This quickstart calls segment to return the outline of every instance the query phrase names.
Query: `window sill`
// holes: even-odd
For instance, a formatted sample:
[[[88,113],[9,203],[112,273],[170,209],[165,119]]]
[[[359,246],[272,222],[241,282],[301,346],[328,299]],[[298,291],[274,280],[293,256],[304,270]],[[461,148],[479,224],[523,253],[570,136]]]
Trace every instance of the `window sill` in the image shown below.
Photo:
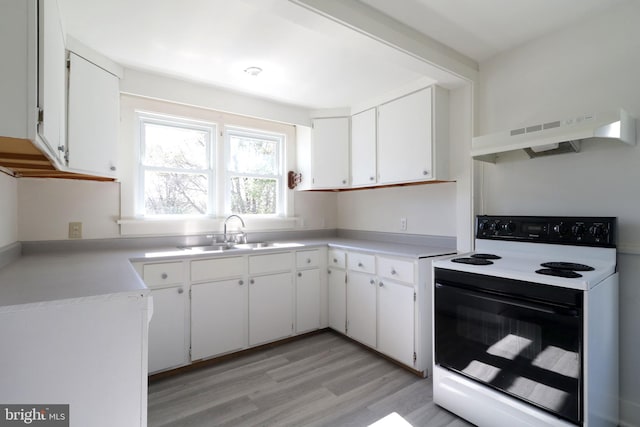
[[[222,232],[225,218],[123,218],[116,221],[120,228],[120,235],[125,236],[173,235],[190,235],[210,233],[218,233]],[[299,218],[293,217],[258,217],[242,216],[246,226],[243,230],[247,232],[258,231],[265,231],[288,230],[295,229],[300,226],[300,222]],[[230,230],[236,230],[240,223],[233,219],[233,223],[229,223]]]

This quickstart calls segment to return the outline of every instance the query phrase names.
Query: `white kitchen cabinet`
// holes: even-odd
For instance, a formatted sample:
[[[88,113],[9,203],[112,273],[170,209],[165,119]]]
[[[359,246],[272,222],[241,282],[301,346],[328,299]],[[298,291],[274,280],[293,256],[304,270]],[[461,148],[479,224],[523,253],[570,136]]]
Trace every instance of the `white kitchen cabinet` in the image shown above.
[[[346,309],[347,315],[347,335],[352,338],[362,343],[374,348],[376,347],[376,333],[377,305],[376,280],[374,275],[349,270],[347,278],[347,300]]]
[[[205,283],[193,284],[191,288],[191,360],[198,360],[243,349],[248,345],[247,323],[248,311],[248,287],[246,281],[242,276],[234,279]]]
[[[249,345],[256,345],[273,341],[291,336],[293,332],[292,272],[279,273],[249,278]]]
[[[66,136],[66,116],[65,43],[56,0],[10,0],[3,2],[0,23],[2,34],[0,38],[0,53],[3,59],[0,63],[0,93],[2,93],[2,102],[0,106],[0,137],[27,139],[33,141],[49,158],[54,159],[58,165],[64,165],[64,148]]]
[[[72,52],[69,55],[68,122],[68,166],[73,170],[106,177],[116,177],[117,171],[116,163],[119,122],[119,81],[118,77]]]
[[[321,294],[322,282],[320,270],[320,256],[322,251],[318,249],[313,250],[297,251],[296,256],[295,306],[295,333],[303,333],[321,328],[321,311],[323,298]]]
[[[346,282],[347,278],[346,273],[346,252],[338,249],[333,248],[328,251],[327,257],[328,271],[327,277],[328,291],[329,320],[328,318],[329,327],[342,334],[346,334]]]
[[[448,98],[447,91],[437,86],[432,86],[378,106],[378,171],[380,184],[390,184],[421,181],[444,180],[448,178],[449,149],[448,138]]]
[[[148,367],[149,373],[157,372],[184,365],[188,362],[186,348],[188,348],[188,338],[185,332],[187,326],[185,317],[186,297],[188,295],[183,284],[159,289],[151,289],[151,295],[153,299],[153,316],[149,325],[149,352]]]
[[[301,333],[319,329],[320,325],[320,285],[321,281],[320,272],[318,268],[297,271],[296,284],[296,333]]]
[[[376,120],[376,109],[374,108],[355,114],[351,118],[351,187],[370,186],[375,185],[377,181],[376,148],[377,141]]]
[[[153,304],[153,315],[149,325],[148,361],[149,365],[148,370],[152,373],[188,364],[188,349],[189,345],[188,334],[189,329],[187,312],[188,304],[188,294],[184,279],[184,264],[181,260],[175,262],[153,263],[147,263],[136,266],[146,285],[150,288]]]
[[[350,119],[346,117],[337,117],[333,118],[314,118],[310,137],[304,138],[298,138],[297,154],[298,162],[298,168],[302,176],[302,181],[298,188],[299,190],[348,188],[349,184],[349,170],[350,164],[349,159]]]
[[[377,350],[395,359],[408,366],[413,366],[414,362],[415,311],[414,288],[413,284],[405,284],[384,279],[380,279],[378,283],[378,308],[377,319],[378,333]]]

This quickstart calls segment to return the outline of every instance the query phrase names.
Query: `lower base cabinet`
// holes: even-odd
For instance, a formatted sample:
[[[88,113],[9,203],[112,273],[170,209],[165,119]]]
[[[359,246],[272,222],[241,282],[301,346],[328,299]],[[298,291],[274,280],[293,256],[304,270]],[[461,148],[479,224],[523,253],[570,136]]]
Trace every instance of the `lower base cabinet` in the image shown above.
[[[178,286],[151,290],[151,296],[153,300],[153,315],[149,325],[148,352],[149,356],[148,369],[151,373],[183,365],[187,363],[186,347],[188,343],[185,331],[186,321],[185,317],[186,299],[187,294],[182,285]]]
[[[249,281],[249,311],[251,315],[249,319],[249,345],[255,345],[273,341],[290,336],[293,332],[293,318],[292,314],[293,292],[292,272],[253,277]]]
[[[378,285],[378,350],[408,366],[412,366],[414,362],[414,338],[415,312],[414,287],[404,284],[381,280]]]
[[[328,270],[328,289],[329,323],[329,327],[340,333],[345,334],[346,332],[346,271],[342,269],[330,268]]]
[[[347,318],[347,335],[356,340],[371,347],[376,347],[376,321],[377,315],[376,304],[376,282],[375,277],[369,274],[350,271],[348,276],[347,289],[347,304],[346,308]]]
[[[191,288],[191,360],[198,360],[242,349],[247,346],[247,297],[248,287],[243,279],[232,279],[208,283],[193,284]]]
[[[320,270],[316,268],[307,270],[298,271],[296,279],[296,333],[301,333],[319,329],[320,325],[320,287],[321,281],[320,274]]]

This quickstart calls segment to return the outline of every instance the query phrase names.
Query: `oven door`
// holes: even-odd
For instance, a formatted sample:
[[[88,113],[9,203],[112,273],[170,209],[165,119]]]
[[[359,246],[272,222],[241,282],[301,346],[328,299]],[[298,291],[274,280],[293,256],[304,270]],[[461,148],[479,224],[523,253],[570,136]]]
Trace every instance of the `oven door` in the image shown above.
[[[582,422],[583,331],[581,291],[483,275],[436,268],[434,273],[435,291],[434,304],[435,364],[455,372],[577,424]]]

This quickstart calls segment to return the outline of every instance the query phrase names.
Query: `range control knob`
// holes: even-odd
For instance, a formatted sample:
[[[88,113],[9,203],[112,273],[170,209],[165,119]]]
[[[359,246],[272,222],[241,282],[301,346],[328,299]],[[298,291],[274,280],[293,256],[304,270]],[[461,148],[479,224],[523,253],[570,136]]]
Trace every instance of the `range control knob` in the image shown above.
[[[566,224],[562,223],[561,223],[553,226],[553,231],[559,235],[562,236],[566,236],[569,232],[570,231],[568,226]]]
[[[602,224],[593,224],[589,229],[589,233],[598,240],[606,235],[606,230],[603,226]]]
[[[485,221],[481,222],[478,225],[479,230],[484,231],[488,229],[488,223]]]
[[[581,237],[585,232],[586,231],[584,225],[582,224],[576,224],[572,226],[571,230],[573,235],[577,237]]]
[[[508,222],[510,223],[503,224],[501,227],[502,230],[507,232],[509,233],[513,233],[516,229],[516,224],[512,222]]]
[[[500,221],[496,221],[490,224],[490,230],[493,231],[498,231],[500,228]]]

